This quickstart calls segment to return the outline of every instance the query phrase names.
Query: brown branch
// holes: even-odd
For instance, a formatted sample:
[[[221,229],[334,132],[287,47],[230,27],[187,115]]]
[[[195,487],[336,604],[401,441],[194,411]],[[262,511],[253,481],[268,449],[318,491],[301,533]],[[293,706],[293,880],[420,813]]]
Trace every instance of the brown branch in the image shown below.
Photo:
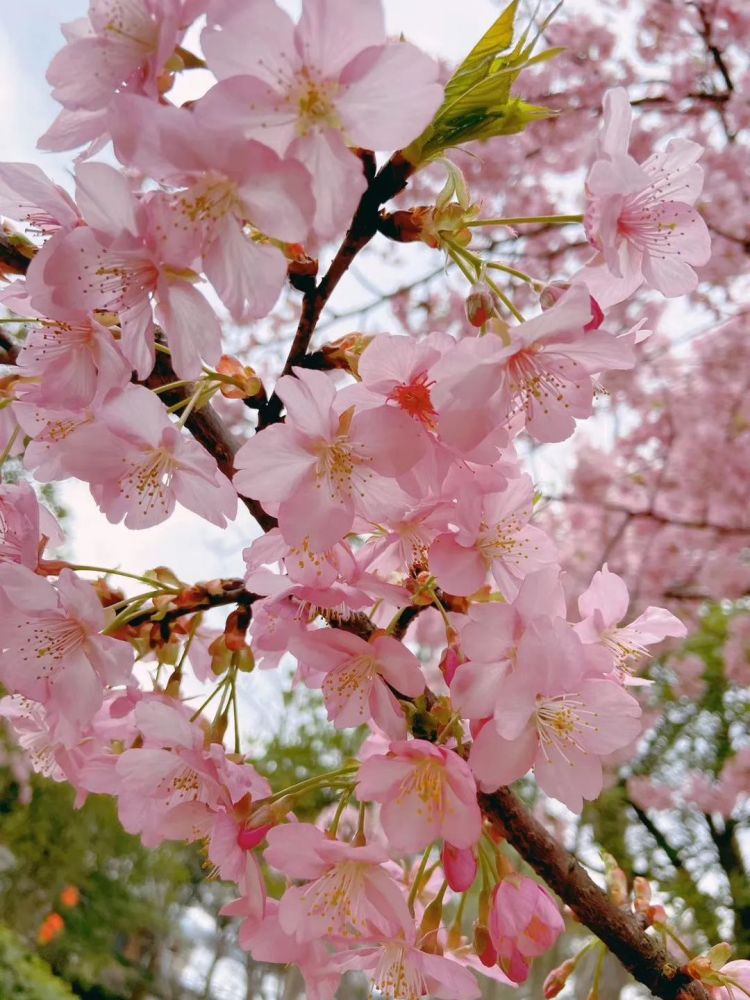
[[[0,279],[7,273],[19,275],[25,275],[31,259],[29,253],[34,254],[29,243],[28,252],[24,253],[7,235],[0,231]]]
[[[158,608],[147,609],[127,622],[125,629],[135,628],[150,622],[154,624],[167,626],[181,617],[201,612],[211,608],[233,604],[250,605],[260,597],[247,591],[241,579],[229,579],[221,581],[221,589],[208,589],[207,585],[197,584],[182,592],[175,600],[180,603],[164,612],[160,612]]]
[[[402,190],[415,167],[397,152],[370,182],[360,201],[349,228],[327,272],[317,286],[310,288],[304,295],[299,323],[281,375],[289,374],[294,366],[300,365],[304,358],[323,309],[333,291],[357,255],[378,231],[380,206]],[[259,429],[278,421],[281,415],[282,401],[275,392],[266,405],[259,410]]]
[[[601,888],[597,886],[581,866],[528,811],[509,788],[501,787],[495,793],[479,795],[480,806],[485,815],[498,825],[502,834],[532,868],[570,908],[580,922],[592,930],[633,976],[662,1000],[709,1000],[709,995],[701,984],[673,964],[658,941],[647,934],[633,914],[615,906]]]

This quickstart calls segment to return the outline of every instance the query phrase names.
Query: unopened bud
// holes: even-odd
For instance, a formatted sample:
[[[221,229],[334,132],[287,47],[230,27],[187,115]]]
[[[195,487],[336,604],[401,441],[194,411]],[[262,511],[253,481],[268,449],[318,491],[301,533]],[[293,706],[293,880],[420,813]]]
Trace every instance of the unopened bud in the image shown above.
[[[653,906],[649,906],[646,912],[647,926],[657,925],[664,925],[667,921],[667,914],[665,908],[660,905],[655,905]]]
[[[474,950],[481,963],[489,969],[497,963],[497,953],[492,943],[489,931],[487,927],[480,923],[476,923],[474,929],[473,944]]]
[[[420,949],[428,953],[441,955],[443,951],[438,939],[438,933],[442,924],[443,894],[442,891],[425,909],[419,929]]]
[[[466,299],[466,312],[469,323],[478,328],[484,326],[491,318],[497,315],[497,299],[488,285],[484,282],[477,282],[472,287]]]
[[[357,332],[352,332],[322,347],[321,352],[330,368],[339,368],[349,372],[356,377],[358,376],[358,365],[360,357],[372,340],[372,336]]]
[[[474,882],[477,872],[477,861],[473,848],[458,848],[446,842],[443,847],[442,856],[442,862],[444,874],[450,888],[455,892],[466,892]]]
[[[246,632],[251,620],[251,607],[247,605],[240,605],[227,616],[224,631],[224,637],[227,648],[233,652],[239,652],[245,649],[247,645],[245,640]]]
[[[576,959],[568,959],[559,966],[551,971],[546,978],[543,985],[543,995],[548,1000],[555,997],[562,991],[566,984],[569,977],[574,970],[577,964]]]
[[[603,851],[603,858],[605,866],[605,876],[608,893],[613,903],[617,906],[623,906],[627,904],[629,895],[627,879],[623,870],[619,867],[615,858],[609,854]]]
[[[265,396],[265,392],[261,381],[252,367],[242,365],[238,359],[229,355],[222,355],[216,367],[217,372],[232,382],[223,381],[220,386],[221,393],[225,398],[234,399],[242,399],[253,398],[261,395]]]

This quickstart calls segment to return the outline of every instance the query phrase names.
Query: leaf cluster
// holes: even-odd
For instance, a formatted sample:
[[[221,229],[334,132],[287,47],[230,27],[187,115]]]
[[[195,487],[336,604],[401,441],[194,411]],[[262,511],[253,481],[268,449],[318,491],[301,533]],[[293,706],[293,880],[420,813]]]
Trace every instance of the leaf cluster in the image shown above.
[[[530,23],[514,43],[518,0],[512,0],[459,66],[446,86],[444,100],[430,125],[404,152],[406,159],[415,164],[424,163],[442,154],[445,150],[468,142],[521,132],[530,122],[549,117],[554,113],[550,109],[530,104],[511,94],[512,86],[523,69],[554,57],[561,52],[561,48],[551,48],[534,55],[533,51],[542,33],[555,11],[549,15],[530,38]]]

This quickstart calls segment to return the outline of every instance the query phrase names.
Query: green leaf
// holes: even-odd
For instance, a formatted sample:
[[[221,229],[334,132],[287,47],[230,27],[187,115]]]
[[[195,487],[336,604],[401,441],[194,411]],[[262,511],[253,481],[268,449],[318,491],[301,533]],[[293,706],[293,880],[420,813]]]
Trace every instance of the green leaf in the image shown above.
[[[444,106],[449,103],[487,75],[493,61],[498,54],[508,49],[512,44],[514,32],[514,23],[519,0],[514,1],[506,8],[459,66],[445,88]]]
[[[554,112],[543,107],[531,105],[511,95],[511,88],[520,73],[525,67],[551,59],[562,50],[558,48],[546,50],[534,56],[532,52],[550,18],[545,19],[529,43],[528,38],[531,25],[527,26],[513,46],[518,0],[513,0],[497,19],[459,66],[446,86],[444,100],[431,124],[403,153],[406,158],[416,164],[424,163],[442,154],[445,149],[466,143],[519,132],[531,121],[551,116]]]

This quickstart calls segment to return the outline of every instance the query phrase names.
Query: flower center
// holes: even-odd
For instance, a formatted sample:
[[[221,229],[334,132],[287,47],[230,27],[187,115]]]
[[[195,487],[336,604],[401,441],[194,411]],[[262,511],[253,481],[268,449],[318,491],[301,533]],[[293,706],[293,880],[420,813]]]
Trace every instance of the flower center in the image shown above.
[[[329,922],[326,928],[326,933],[346,937],[361,936],[366,928],[366,921],[361,912],[360,904],[364,889],[363,873],[367,866],[359,862],[347,860],[336,864],[327,872],[306,887],[303,891],[304,907],[309,917],[325,918]]]
[[[352,488],[352,478],[356,467],[362,460],[346,437],[340,437],[331,442],[321,442],[315,449],[318,459],[316,470],[316,478],[320,484],[320,480],[327,479],[331,493],[340,500],[345,500],[351,498]]]
[[[435,428],[437,414],[431,400],[430,389],[434,381],[427,381],[427,375],[424,371],[418,375],[409,383],[396,386],[389,395],[388,399],[393,401],[411,417],[418,420],[427,428],[431,430]]]
[[[335,101],[339,87],[335,81],[323,79],[313,68],[303,66],[287,92],[287,102],[297,111],[297,131],[300,136],[305,136],[313,129],[319,126],[341,129],[341,123],[336,110]]]
[[[508,365],[509,385],[512,397],[511,408],[509,418],[521,410],[525,410],[529,420],[532,416],[531,409],[534,403],[540,405],[545,413],[549,412],[550,405],[555,406],[570,407],[565,398],[565,393],[571,385],[553,371],[545,368],[540,357],[540,352],[532,347],[520,351],[509,360]],[[579,385],[575,383],[573,388],[578,389]]]
[[[543,756],[549,761],[549,751],[553,749],[570,764],[566,752],[572,748],[583,753],[587,753],[587,748],[581,741],[585,730],[595,728],[581,716],[595,716],[595,713],[585,709],[582,701],[574,693],[549,697],[537,695],[536,720],[537,729]]]
[[[415,964],[408,961],[406,946],[393,942],[384,944],[382,954],[373,975],[373,991],[369,996],[374,997],[376,989],[383,1000],[417,1000],[426,995],[427,989],[423,976]]]
[[[176,204],[178,210],[192,222],[202,221],[215,223],[229,213],[241,215],[235,183],[220,174],[208,173],[205,177],[177,197]]]
[[[120,480],[120,489],[127,502],[135,501],[137,505],[147,511],[158,505],[163,511],[168,512],[169,500],[169,489],[173,475],[179,466],[170,452],[163,448],[151,449],[142,463],[131,465]]]

